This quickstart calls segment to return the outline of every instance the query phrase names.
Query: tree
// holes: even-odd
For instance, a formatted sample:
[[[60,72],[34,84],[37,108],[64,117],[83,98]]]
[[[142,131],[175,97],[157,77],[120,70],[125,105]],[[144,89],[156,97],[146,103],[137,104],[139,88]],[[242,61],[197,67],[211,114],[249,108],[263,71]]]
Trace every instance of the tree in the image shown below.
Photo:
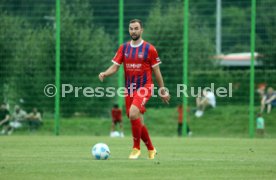
[[[263,0],[265,1],[257,1],[256,25],[256,37],[257,35],[256,43],[256,47],[257,51],[264,55],[263,59],[265,67],[269,69],[275,69],[276,67],[276,60],[275,62],[276,54],[276,46],[275,42],[276,36],[276,2],[274,1],[269,1]]]
[[[8,87],[12,74],[12,68],[10,67],[14,66],[15,51],[17,51],[17,43],[23,40],[24,29],[25,29],[27,25],[25,21],[21,18],[19,17],[15,17],[11,16],[4,12],[0,12],[1,27],[0,30],[0,50],[1,48],[0,59],[1,63],[0,68],[0,94],[5,96],[3,100],[8,101],[8,97],[12,95],[7,92],[6,91],[4,95],[4,87]]]
[[[145,39],[154,44],[157,49],[159,53],[159,57],[164,64],[159,66],[164,74],[164,80],[172,95],[174,98],[176,95],[176,84],[180,84],[183,83],[182,77],[183,69],[183,11],[183,7],[181,2],[178,3],[170,4],[163,8],[161,3],[157,3],[154,8],[151,12],[145,24],[145,31],[144,33]],[[189,72],[197,70],[211,69],[215,67],[215,66],[210,58],[214,52],[214,46],[212,42],[211,44],[211,39],[208,28],[198,22],[197,16],[194,12],[190,12],[190,14],[193,14],[193,17],[190,16],[189,31]],[[177,99],[172,99],[172,105],[175,106],[177,102]]]
[[[222,17],[222,52],[226,54],[226,53],[241,52],[249,52],[250,50],[250,11],[247,10],[249,9],[245,9],[237,7],[228,7],[223,10]]]
[[[104,29],[100,27],[96,27],[93,23],[93,12],[91,12],[91,7],[87,0],[84,1],[76,0],[69,3],[69,4],[64,1],[61,5],[61,14],[62,12],[61,22],[61,82],[75,86],[96,88],[98,86],[116,86],[116,81],[114,81],[114,77],[106,80],[108,82],[103,84],[99,82],[98,77],[99,71],[105,69],[111,64],[110,60],[114,55],[113,49],[116,44],[112,43],[110,36],[104,32]],[[61,99],[62,113],[68,116],[73,114],[75,112],[84,112],[93,115],[106,114],[111,106],[113,99],[105,97],[100,98],[94,97],[89,98],[85,97],[80,93],[78,98],[75,97],[75,94],[71,94],[66,97]]]
[[[10,94],[12,93],[11,97],[16,102],[20,98],[25,99],[25,106],[29,109],[35,106],[46,111],[53,112],[54,102],[54,98],[45,97],[43,90],[45,85],[55,83],[55,30],[52,25],[33,26],[32,21],[27,21],[26,17],[19,17],[2,13],[1,14],[2,25],[0,29],[0,46],[5,53],[1,53],[1,65],[0,69],[1,77],[1,87],[4,83],[8,84]],[[108,83],[100,84],[98,78],[99,71],[105,69],[111,64],[110,60],[114,55],[113,49],[116,44],[112,43],[112,39],[109,35],[105,33],[103,28],[94,25],[93,18],[93,14],[88,0],[75,0],[68,3],[62,0],[61,10],[61,83],[70,84],[77,87],[91,87],[95,88],[98,86],[116,86],[116,77],[107,79]],[[94,97],[90,98],[84,97],[83,93],[79,92],[79,97],[75,97],[75,92],[61,99],[61,110],[64,115],[69,116],[76,112],[83,112],[92,115],[107,114],[114,99],[110,98],[98,98]],[[50,11],[47,15],[54,16],[54,11]]]
[[[17,51],[15,51],[16,57],[15,55],[14,62],[12,79],[11,83],[15,85],[16,90],[16,97],[24,99],[25,103],[25,108],[29,110],[35,107],[53,112],[54,99],[47,97],[43,92],[44,86],[50,83],[53,84],[55,77],[55,38],[53,35],[53,31],[52,27],[45,27],[43,28],[34,29],[30,28],[25,31],[23,41],[18,42]]]

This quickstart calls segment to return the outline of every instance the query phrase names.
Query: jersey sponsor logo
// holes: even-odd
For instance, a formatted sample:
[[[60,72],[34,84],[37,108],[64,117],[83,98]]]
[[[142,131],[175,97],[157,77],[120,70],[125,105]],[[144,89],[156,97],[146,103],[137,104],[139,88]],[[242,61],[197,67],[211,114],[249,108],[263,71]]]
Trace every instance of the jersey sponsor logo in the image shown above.
[[[142,67],[142,64],[126,64],[126,68],[131,69],[138,69]]]
[[[143,52],[139,52],[138,54],[138,58],[143,58],[144,54]]]

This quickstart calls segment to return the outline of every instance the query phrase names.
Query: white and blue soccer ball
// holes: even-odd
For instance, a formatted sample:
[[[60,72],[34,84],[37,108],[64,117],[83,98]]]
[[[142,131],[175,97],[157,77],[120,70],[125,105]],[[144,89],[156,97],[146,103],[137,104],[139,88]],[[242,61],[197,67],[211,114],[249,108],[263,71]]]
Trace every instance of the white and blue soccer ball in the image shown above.
[[[109,158],[110,156],[110,152],[109,148],[106,144],[102,143],[98,143],[96,144],[92,147],[92,148],[91,152],[93,157],[97,160],[105,160]]]

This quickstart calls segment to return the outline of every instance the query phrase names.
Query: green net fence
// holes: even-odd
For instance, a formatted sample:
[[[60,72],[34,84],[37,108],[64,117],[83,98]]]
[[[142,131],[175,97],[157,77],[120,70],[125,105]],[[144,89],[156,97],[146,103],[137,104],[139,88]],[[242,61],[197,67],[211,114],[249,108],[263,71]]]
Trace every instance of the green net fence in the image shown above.
[[[233,0],[210,1],[206,0],[194,0],[189,2],[188,71],[188,83],[187,92],[189,125],[199,136],[212,135],[231,135],[248,136],[250,88],[250,61],[251,1]],[[120,5],[119,1],[107,0],[60,0],[60,73],[61,89],[60,108],[61,118],[83,116],[93,118],[110,118],[110,110],[114,104],[119,102],[118,96],[110,97],[102,96],[100,87],[104,88],[111,87],[118,88],[118,74],[107,79],[102,84],[98,79],[98,73],[109,67],[119,45],[119,13]],[[1,21],[0,34],[0,98],[8,104],[11,112],[15,105],[19,105],[29,113],[34,106],[38,108],[49,121],[53,122],[55,109],[55,99],[49,95],[45,95],[45,86],[49,84],[55,84],[56,74],[55,70],[56,22],[56,1],[52,0],[37,1],[33,0],[1,0],[0,5],[0,17]],[[141,19],[144,23],[144,29],[143,38],[155,46],[162,62],[160,66],[166,87],[170,90],[171,100],[170,105],[164,105],[159,97],[154,97],[146,104],[149,112],[145,115],[145,119],[161,119],[158,135],[174,135],[177,121],[177,106],[182,103],[183,94],[178,92],[179,88],[183,87],[183,34],[184,10],[183,1],[179,0],[166,1],[162,0],[124,0],[123,5],[123,41],[129,41],[128,26],[130,20],[136,18]],[[276,2],[272,0],[257,1],[256,20],[256,39],[255,59],[254,114],[259,113],[261,100],[268,87],[276,88],[276,64],[275,58],[276,46],[274,42],[276,38]],[[200,88],[214,87],[216,99],[216,107],[205,109],[203,116],[199,118],[195,115],[197,111],[196,100]],[[268,132],[272,132],[275,125],[272,121],[275,116],[275,111],[270,115],[265,115],[268,120]],[[222,97],[217,95],[217,91],[224,92]],[[55,89],[49,89],[50,94]],[[223,89],[227,90],[226,94]]]

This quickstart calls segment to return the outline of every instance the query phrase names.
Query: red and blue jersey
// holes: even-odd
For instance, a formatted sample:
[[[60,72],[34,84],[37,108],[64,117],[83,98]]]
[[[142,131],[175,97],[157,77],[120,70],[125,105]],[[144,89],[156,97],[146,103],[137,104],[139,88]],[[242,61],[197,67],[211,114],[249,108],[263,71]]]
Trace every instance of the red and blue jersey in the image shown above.
[[[141,87],[144,87],[153,84],[152,77],[152,68],[156,66],[161,63],[160,58],[159,60],[158,54],[154,46],[149,43],[145,41],[142,41],[139,45],[135,46],[132,45],[130,41],[129,41],[120,46],[115,56],[112,60],[112,62],[120,66],[123,62],[125,74],[125,85],[128,90],[130,86],[135,87],[135,90],[137,90]]]

